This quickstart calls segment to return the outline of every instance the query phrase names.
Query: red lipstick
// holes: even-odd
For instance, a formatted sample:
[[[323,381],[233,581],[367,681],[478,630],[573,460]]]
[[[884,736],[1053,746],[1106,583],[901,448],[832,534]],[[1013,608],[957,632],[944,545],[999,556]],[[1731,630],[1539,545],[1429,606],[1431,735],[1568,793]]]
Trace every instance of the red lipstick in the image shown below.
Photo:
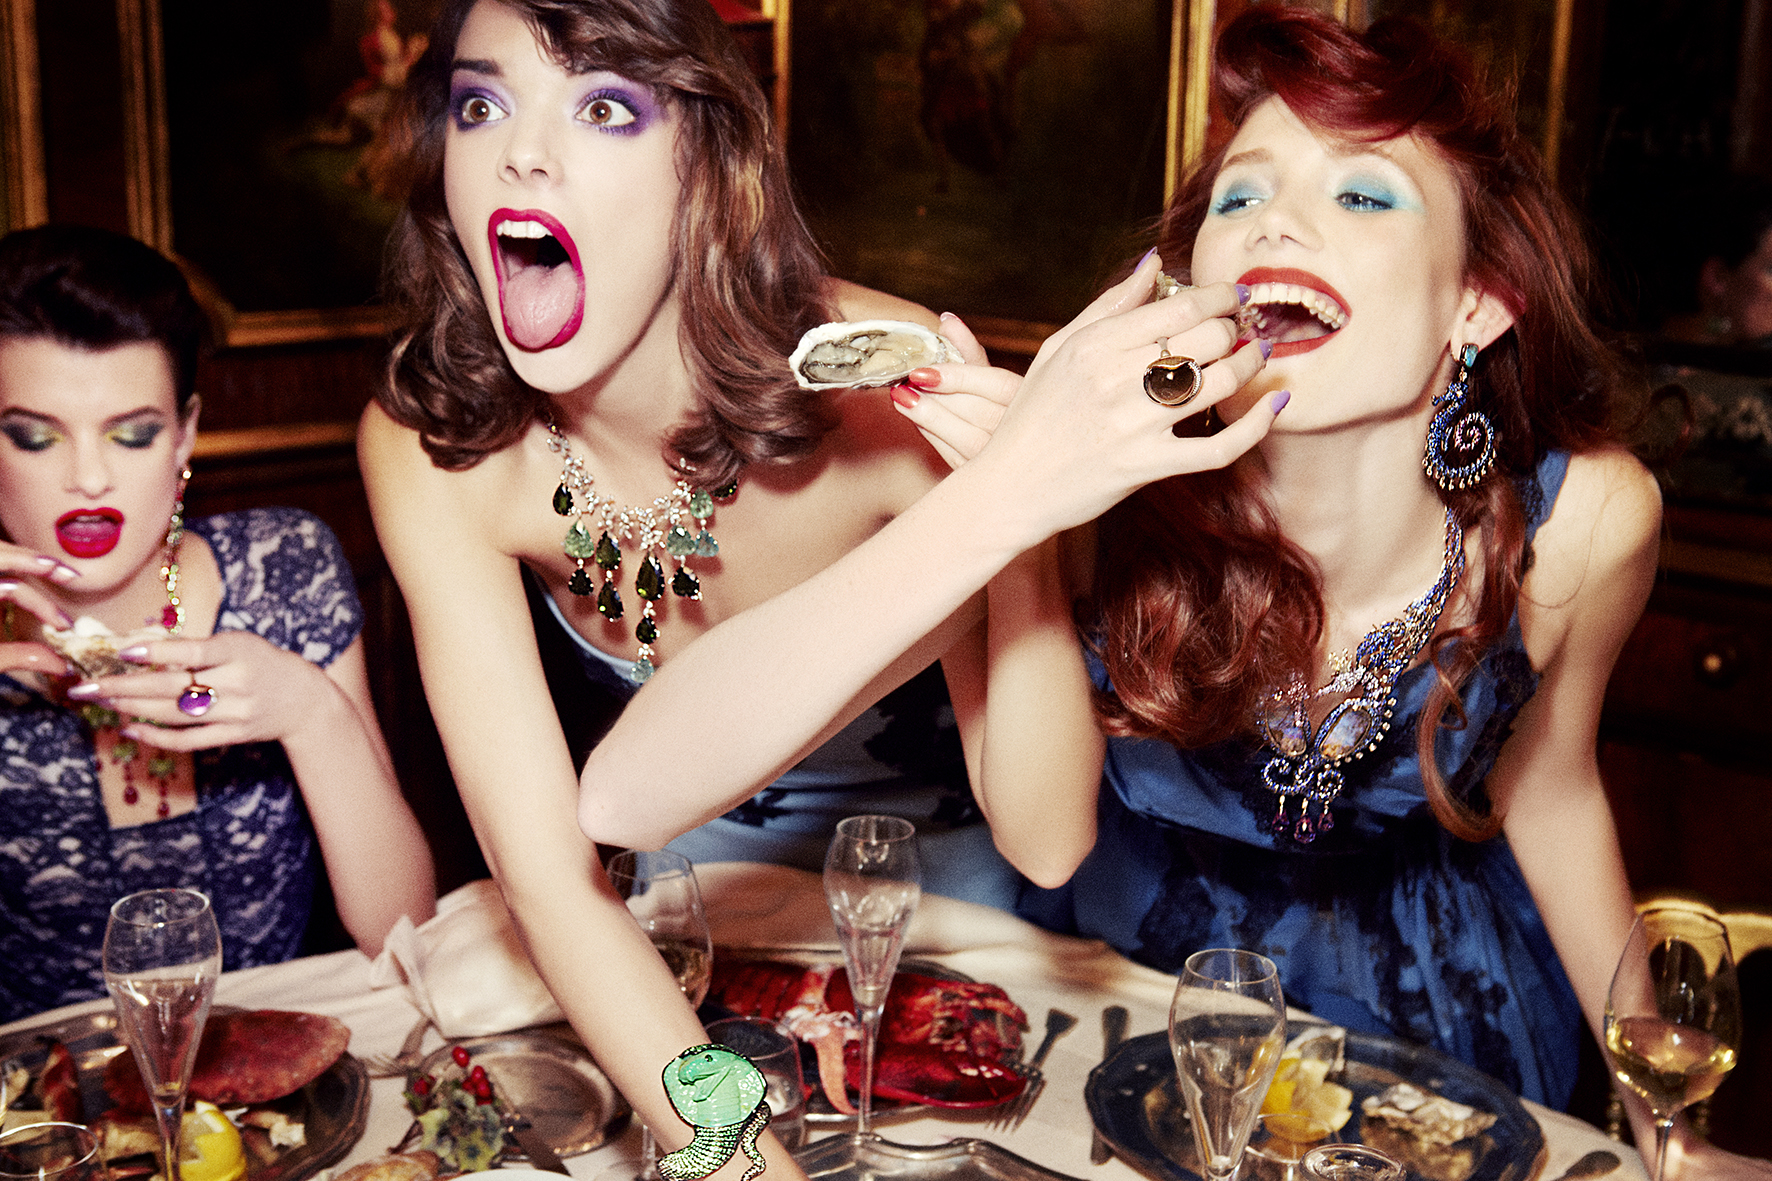
[[[1251,288],[1258,284],[1268,283],[1304,287],[1321,293],[1333,299],[1350,318],[1352,313],[1347,300],[1325,280],[1309,272],[1294,268],[1254,267],[1244,273],[1237,281]],[[1271,358],[1281,358],[1311,351],[1326,343],[1336,335],[1339,329],[1335,329],[1313,338],[1275,343]]]
[[[71,557],[85,559],[102,557],[111,552],[120,540],[125,516],[119,511],[109,507],[70,511],[56,521],[56,535],[63,550]]]
[[[585,296],[583,270],[577,246],[560,221],[544,211],[501,208],[492,212],[486,229],[500,295],[501,316],[507,340],[527,351],[537,352],[563,345],[574,337],[583,322]],[[560,273],[560,267],[523,261],[521,255],[507,252],[499,233],[499,226],[507,222],[539,224],[566,255],[567,273]],[[532,242],[536,239],[512,239]]]

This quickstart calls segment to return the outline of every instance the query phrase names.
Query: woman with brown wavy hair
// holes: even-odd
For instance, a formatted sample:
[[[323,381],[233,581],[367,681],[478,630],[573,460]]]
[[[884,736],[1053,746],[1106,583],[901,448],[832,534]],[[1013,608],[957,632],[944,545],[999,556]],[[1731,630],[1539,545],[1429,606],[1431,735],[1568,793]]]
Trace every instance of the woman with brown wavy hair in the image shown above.
[[[1169,429],[1182,413],[1146,401],[1139,383],[1162,338],[1206,360],[1230,351],[1238,294],[1230,283],[1145,305],[1157,264],[1148,262],[1041,355],[1033,381],[980,455],[943,480],[946,466],[879,390],[810,393],[795,386],[786,361],[802,331],[832,317],[936,320],[914,305],[827,279],[791,201],[763,98],[706,0],[454,0],[408,86],[411,204],[394,241],[389,288],[404,313],[386,391],[364,416],[359,450],[381,540],[410,609],[426,691],[479,842],[534,960],[576,1029],[668,1148],[689,1140],[659,1085],[660,1070],[703,1036],[672,977],[597,869],[595,842],[653,849],[744,804],[689,856],[757,856],[730,831],[747,826],[785,833],[766,856],[822,855],[833,820],[848,812],[909,811],[931,843],[932,888],[1005,901],[1008,882],[982,825],[967,822],[966,765],[995,767],[1004,791],[977,804],[1020,838],[1050,831],[1016,789],[1094,797],[1100,742],[1092,729],[1068,749],[991,743],[983,701],[1028,716],[1055,683],[1088,695],[1048,539],[1155,477],[1225,462],[1260,437],[1272,412],[1253,413],[1217,439],[1178,441]],[[581,678],[599,681],[621,715],[579,771],[568,735],[588,706],[554,699],[538,636],[563,643]],[[934,746],[947,711],[939,696],[894,711],[873,704],[939,656],[968,754],[932,771],[908,759]],[[1246,348],[1210,367],[1193,413],[1228,394],[1261,365],[1261,350]],[[961,325],[942,328],[982,360]],[[790,767],[796,774],[745,804]]]
[[[1499,97],[1483,87],[1463,53],[1410,22],[1380,21],[1361,34],[1309,11],[1264,5],[1230,23],[1218,43],[1217,97],[1235,135],[1182,189],[1159,227],[1160,254],[1190,264],[1193,282],[1235,281],[1253,289],[1251,330],[1274,342],[1268,367],[1219,409],[1228,420],[1283,384],[1293,398],[1271,433],[1232,467],[1153,483],[1099,521],[1086,624],[1109,742],[1095,848],[1064,889],[1024,899],[1023,912],[1049,925],[1103,938],[1140,961],[1176,971],[1190,952],[1219,945],[1257,949],[1277,961],[1288,1000],[1347,1027],[1432,1044],[1544,1103],[1566,1104],[1574,1078],[1581,1019],[1599,1033],[1610,978],[1632,922],[1632,902],[1596,760],[1597,717],[1611,668],[1647,597],[1656,564],[1659,497],[1649,473],[1618,444],[1614,426],[1630,380],[1585,319],[1591,279],[1581,234]],[[937,390],[973,380],[945,372]]]

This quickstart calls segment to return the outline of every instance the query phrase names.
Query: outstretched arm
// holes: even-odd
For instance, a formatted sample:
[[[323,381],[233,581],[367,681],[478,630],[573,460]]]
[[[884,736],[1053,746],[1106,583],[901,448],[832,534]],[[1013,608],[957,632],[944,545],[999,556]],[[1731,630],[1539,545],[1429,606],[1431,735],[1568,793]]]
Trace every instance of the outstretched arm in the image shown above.
[[[373,403],[364,415],[358,447],[378,534],[409,607],[425,689],[471,824],[530,956],[578,1035],[667,1151],[685,1145],[691,1137],[664,1095],[659,1073],[680,1051],[707,1040],[673,976],[606,879],[593,844],[573,824],[577,781],[540,664],[517,561],[489,542],[501,498],[485,494],[486,467],[448,474],[433,467],[412,433],[394,424]],[[777,1141],[765,1138],[770,1176],[801,1176]],[[715,1177],[737,1177],[743,1157]]]
[[[1228,325],[1205,322],[1236,310],[1236,295],[1227,285],[1139,306],[1159,265],[1154,257],[1084,314],[1081,325],[1044,347],[987,446],[862,545],[798,586],[721,624],[660,669],[593,753],[581,778],[580,824],[595,840],[652,849],[721,812],[782,772],[872,700],[881,678],[906,675],[951,644],[953,636],[933,634],[1018,555],[1063,530],[1092,519],[1134,489],[1163,476],[1221,466],[1254,445],[1272,422],[1274,407],[1266,403],[1211,439],[1176,439],[1169,429],[1182,415],[1146,399],[1140,383],[1163,338],[1195,356],[1215,357],[1232,343]],[[1200,409],[1229,395],[1261,365],[1260,352],[1246,348],[1207,368]],[[693,710],[699,740],[660,767],[653,736],[671,731]],[[630,785],[654,783],[656,807],[636,807]]]

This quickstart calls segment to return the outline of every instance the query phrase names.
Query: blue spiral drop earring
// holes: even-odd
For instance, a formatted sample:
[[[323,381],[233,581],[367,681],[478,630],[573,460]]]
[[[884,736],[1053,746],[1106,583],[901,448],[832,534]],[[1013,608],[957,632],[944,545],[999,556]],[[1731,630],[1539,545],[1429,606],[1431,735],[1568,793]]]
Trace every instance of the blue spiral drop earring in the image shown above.
[[[1450,491],[1471,487],[1487,477],[1495,464],[1497,433],[1487,414],[1466,404],[1470,389],[1471,370],[1479,351],[1475,344],[1465,343],[1460,351],[1458,369],[1445,391],[1434,399],[1435,412],[1429,426],[1423,462],[1424,473],[1442,490]]]

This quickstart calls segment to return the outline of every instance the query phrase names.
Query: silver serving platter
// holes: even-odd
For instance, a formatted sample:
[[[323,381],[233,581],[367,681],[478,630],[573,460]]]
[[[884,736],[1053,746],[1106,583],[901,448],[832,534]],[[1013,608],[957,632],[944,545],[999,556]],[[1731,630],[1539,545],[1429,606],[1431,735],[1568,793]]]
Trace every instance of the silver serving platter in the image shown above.
[[[289,1096],[256,1107],[279,1110],[305,1126],[306,1144],[282,1152],[275,1161],[260,1165],[248,1153],[247,1181],[302,1181],[343,1158],[361,1137],[367,1122],[370,1096],[368,1073],[361,1062],[347,1052],[323,1074]],[[125,1050],[117,1036],[117,1020],[113,1010],[104,1009],[0,1036],[0,1060],[16,1057],[35,1076],[42,1067],[51,1039],[66,1044],[75,1061],[83,1107],[83,1122],[91,1123],[114,1105],[102,1086],[106,1065]]]
[[[418,1069],[431,1075],[456,1070],[450,1057],[454,1046],[464,1046],[472,1056],[472,1062],[484,1067],[499,1098],[521,1113],[554,1151],[562,1157],[584,1154],[600,1146],[624,1127],[632,1110],[567,1026],[557,1025],[509,1033],[457,1039],[425,1056]],[[508,1152],[504,1159],[522,1159],[521,1154]]]
[[[1076,1181],[1071,1176],[1050,1170],[987,1141],[966,1138],[934,1146],[908,1146],[887,1141],[877,1136],[853,1133],[825,1138],[793,1154],[812,1181],[876,1181],[880,1179],[901,1179],[905,1181]]]
[[[1545,1144],[1540,1125],[1501,1082],[1435,1050],[1394,1039],[1348,1032],[1345,1070],[1336,1080],[1354,1091],[1352,1118],[1337,1136],[1342,1143],[1361,1143],[1361,1101],[1399,1081],[1407,1081],[1498,1117],[1489,1130],[1454,1147],[1468,1153],[1468,1170],[1462,1178],[1409,1167],[1410,1181],[1532,1181],[1544,1164]],[[1155,1181],[1200,1181],[1201,1176],[1186,1107],[1180,1096],[1166,1032],[1131,1038],[1089,1074],[1084,1097],[1096,1130],[1122,1160]]]

